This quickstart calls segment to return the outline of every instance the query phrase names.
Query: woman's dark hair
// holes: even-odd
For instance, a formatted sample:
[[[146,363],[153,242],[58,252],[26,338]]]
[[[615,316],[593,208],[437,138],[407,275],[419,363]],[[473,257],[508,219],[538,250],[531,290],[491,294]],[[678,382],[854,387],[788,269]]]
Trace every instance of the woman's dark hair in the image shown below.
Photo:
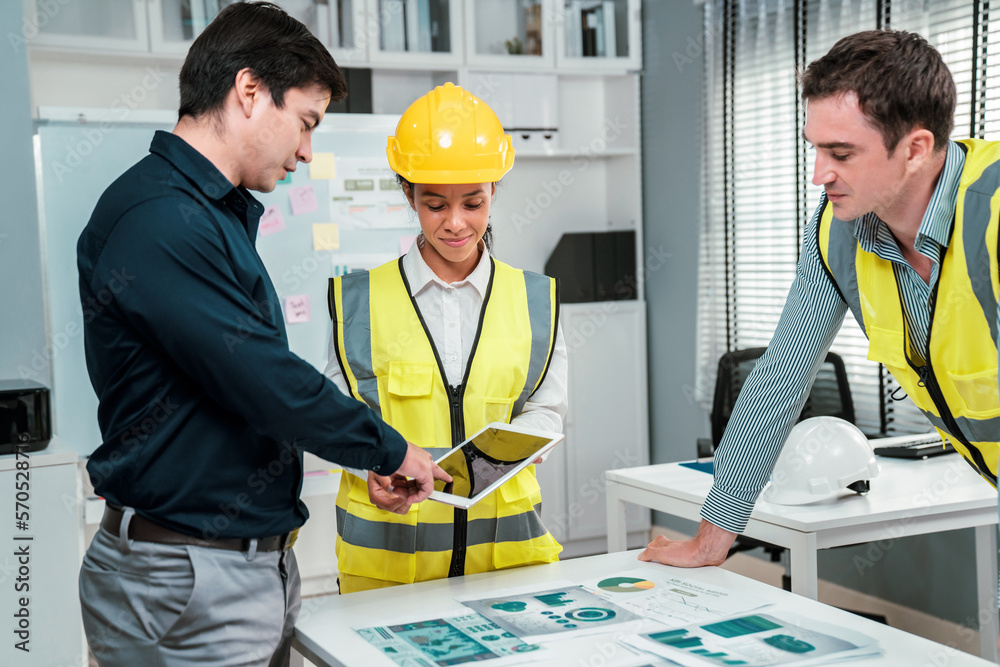
[[[347,95],[346,82],[334,59],[318,39],[301,23],[276,5],[268,2],[238,2],[224,8],[192,44],[180,72],[180,100],[179,117],[189,115],[195,118],[221,110],[238,72],[248,67],[268,90],[276,107],[283,108],[285,92],[291,88],[301,88],[318,85],[330,91],[332,101],[339,101]]]
[[[926,129],[934,135],[937,151],[945,148],[953,128],[956,99],[956,89],[952,75],[937,50],[918,34],[891,30],[870,30],[849,35],[839,40],[827,54],[812,62],[800,76],[802,100],[819,99],[852,92],[857,95],[859,108],[881,134],[886,148],[890,155],[904,135],[915,127]]]
[[[483,236],[483,241],[486,249],[492,253],[493,235],[491,222],[488,224]],[[396,174],[396,178],[397,182],[404,192],[409,191],[412,193],[413,184],[399,174]]]

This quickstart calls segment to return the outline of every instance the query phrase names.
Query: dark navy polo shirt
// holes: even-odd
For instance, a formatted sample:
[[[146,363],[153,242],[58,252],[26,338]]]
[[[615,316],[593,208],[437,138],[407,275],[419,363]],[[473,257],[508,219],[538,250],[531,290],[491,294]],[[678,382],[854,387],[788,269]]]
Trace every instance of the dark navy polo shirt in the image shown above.
[[[342,465],[391,473],[402,464],[407,442],[364,404],[342,394],[324,375],[290,351],[277,295],[254,245],[263,206],[242,187],[235,187],[208,160],[175,134],[156,132],[148,155],[105,190],[77,244],[88,370],[99,401],[98,418],[104,443],[93,453],[87,467],[97,492],[113,504],[134,507],[138,514],[180,532],[203,537],[262,537],[282,534],[303,524],[309,515],[300,498],[303,450]]]

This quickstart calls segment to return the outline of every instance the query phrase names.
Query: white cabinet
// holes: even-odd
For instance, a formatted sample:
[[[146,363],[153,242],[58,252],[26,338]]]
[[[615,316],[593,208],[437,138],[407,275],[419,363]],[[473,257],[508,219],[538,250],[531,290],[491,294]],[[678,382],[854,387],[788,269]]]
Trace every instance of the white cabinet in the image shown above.
[[[340,65],[395,70],[455,71],[463,67],[508,71],[587,73],[622,73],[641,69],[641,0],[273,0],[308,27],[329,50]],[[123,54],[180,61],[196,38],[230,0],[104,0],[95,3],[78,0],[22,0],[25,14],[22,35],[10,36],[37,51],[115,56]]]
[[[149,22],[150,46],[153,53],[185,55],[193,41],[211,21],[217,13],[217,7],[213,7],[213,3],[203,0],[151,0],[149,8]]]
[[[81,557],[80,510],[76,452],[55,438],[46,450],[28,453],[28,459],[11,454],[0,456],[0,505],[4,510],[0,564],[0,614],[6,625],[5,639],[0,645],[0,664],[39,667],[86,664],[83,634],[77,583]],[[26,638],[30,651],[26,653],[14,647]],[[15,520],[25,520],[25,528],[21,530]],[[26,520],[14,515],[26,511]],[[23,629],[28,635],[16,635]]]
[[[462,3],[457,0],[367,0],[367,25],[375,30],[368,46],[368,58],[371,63],[403,69],[454,69],[461,64],[464,46],[462,26]]]
[[[555,14],[555,26],[557,61],[557,68],[564,71],[602,71],[637,70],[641,68],[641,0],[556,0],[560,5]]]
[[[528,153],[553,153],[559,148],[560,99],[559,78],[556,74],[543,73],[482,71],[470,71],[463,74],[459,84],[482,99],[493,109],[506,131],[513,136],[515,149],[518,156]]]
[[[536,471],[542,491],[542,517],[546,525],[565,548],[564,557],[605,552],[607,528],[605,512],[606,487],[603,473],[608,470],[649,464],[645,302],[632,300],[562,305],[561,320],[569,355],[569,404],[565,427],[566,439]],[[648,542],[650,515],[647,509],[630,506],[626,515],[630,547],[645,546]]]
[[[22,25],[22,36],[30,46],[47,46],[70,50],[98,50],[111,53],[125,51],[146,51],[149,47],[147,27],[147,0],[106,0],[102,2],[88,2],[65,0],[23,0],[25,20]]]
[[[555,63],[555,45],[551,22],[553,14],[551,0],[473,0],[466,4],[465,14],[467,47],[466,62],[469,66],[501,68],[507,70],[525,70],[551,69]]]
[[[343,0],[331,3],[326,0],[272,0],[305,25],[331,52],[338,61],[356,62],[365,60],[363,32],[364,0]],[[149,19],[150,50],[155,54],[175,54],[182,56],[186,53],[192,42],[229,2],[220,0],[150,0]]]
[[[329,13],[330,22],[328,39],[321,38],[340,66],[362,66],[367,64],[369,44],[377,37],[377,25],[367,17],[365,0],[336,0],[330,2]]]

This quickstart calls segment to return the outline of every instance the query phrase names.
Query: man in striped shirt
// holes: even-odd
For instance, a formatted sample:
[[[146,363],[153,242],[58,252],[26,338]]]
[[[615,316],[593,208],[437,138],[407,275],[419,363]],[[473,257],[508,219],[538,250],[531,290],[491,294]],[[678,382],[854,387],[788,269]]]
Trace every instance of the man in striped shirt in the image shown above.
[[[869,357],[884,364],[922,412],[988,482],[996,486],[1000,415],[997,372],[997,224],[1000,201],[1000,144],[978,140],[950,141],[956,97],[954,81],[938,52],[919,35],[878,29],[846,36],[802,73],[800,82],[808,116],[803,137],[816,149],[813,183],[826,189],[805,233],[800,263],[771,344],[743,386],[715,459],[715,481],[702,509],[702,520],[696,538],[680,542],[657,537],[639,559],[689,567],[722,564],[736,536],[745,528],[756,500],[767,481],[783,443],[799,413],[817,371],[850,308],[869,340]]]

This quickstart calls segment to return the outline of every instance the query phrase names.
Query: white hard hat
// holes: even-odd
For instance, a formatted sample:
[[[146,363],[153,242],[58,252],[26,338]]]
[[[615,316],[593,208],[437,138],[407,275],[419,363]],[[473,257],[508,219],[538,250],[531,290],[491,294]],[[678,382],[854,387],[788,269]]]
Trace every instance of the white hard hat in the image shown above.
[[[872,447],[864,433],[856,426],[842,419],[828,416],[805,419],[793,427],[776,462],[770,484],[763,493],[763,498],[770,502],[786,505],[801,505],[833,497],[847,489],[862,494],[869,490],[869,480],[878,476],[879,470]]]

